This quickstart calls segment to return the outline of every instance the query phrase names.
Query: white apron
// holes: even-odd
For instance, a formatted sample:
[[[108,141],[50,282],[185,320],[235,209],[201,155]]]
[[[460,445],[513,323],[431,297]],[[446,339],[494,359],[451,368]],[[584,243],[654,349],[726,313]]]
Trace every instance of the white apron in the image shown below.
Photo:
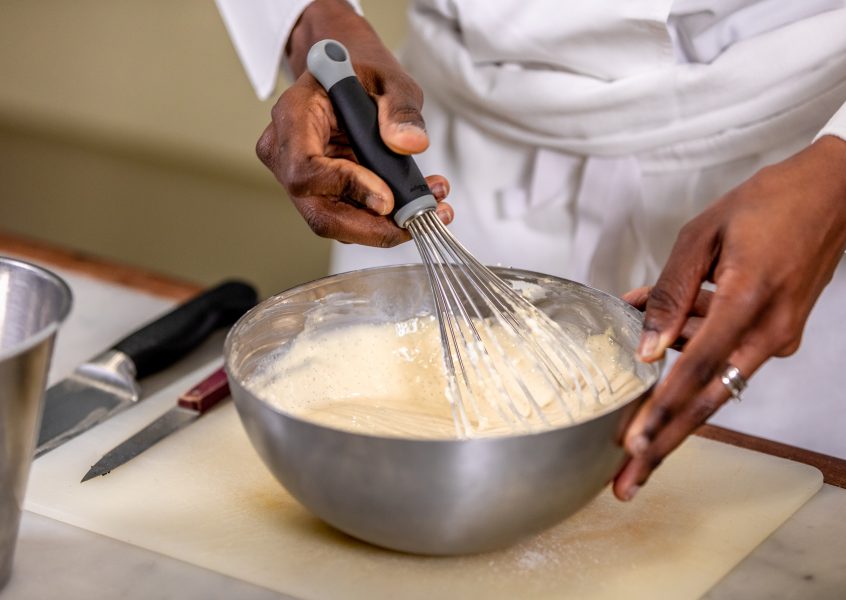
[[[411,5],[409,39],[402,58],[426,93],[425,115],[432,147],[418,159],[424,173],[446,174],[452,185],[450,200],[457,212],[451,231],[484,262],[525,268],[572,278],[616,294],[656,280],[680,227],[712,201],[764,166],[780,160],[806,146],[846,99],[846,12],[842,3],[825,0],[791,4],[782,0],[683,0],[563,2],[559,0],[421,0]],[[753,379],[741,405],[728,405],[711,422],[846,458],[846,268],[843,264],[811,316],[800,353],[786,360],[771,360]],[[333,272],[420,260],[412,243],[389,250],[335,244],[332,262]]]

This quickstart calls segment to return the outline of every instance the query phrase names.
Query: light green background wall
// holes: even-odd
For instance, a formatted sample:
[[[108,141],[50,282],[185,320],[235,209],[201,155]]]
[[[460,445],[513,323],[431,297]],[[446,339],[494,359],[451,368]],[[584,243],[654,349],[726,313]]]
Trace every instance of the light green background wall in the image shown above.
[[[212,0],[150,0],[131,2],[124,0],[6,0],[0,4],[0,229],[206,284],[234,274],[256,282],[265,295],[326,273],[329,243],[313,235],[290,204],[280,187],[254,156],[255,141],[267,123],[273,100],[261,103],[254,96]],[[392,48],[402,41],[405,1],[364,0],[367,16]]]

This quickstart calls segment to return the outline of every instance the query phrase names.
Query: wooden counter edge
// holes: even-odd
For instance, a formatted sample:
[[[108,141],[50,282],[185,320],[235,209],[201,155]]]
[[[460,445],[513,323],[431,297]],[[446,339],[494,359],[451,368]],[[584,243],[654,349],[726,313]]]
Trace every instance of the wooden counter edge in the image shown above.
[[[179,301],[184,301],[202,291],[202,286],[152,272],[139,267],[122,265],[116,262],[91,256],[81,252],[59,247],[51,244],[0,231],[0,254],[8,253],[51,265],[58,268],[70,270],[111,283],[117,284],[151,294]]]
[[[789,445],[716,426],[707,424],[700,427],[695,433],[699,436],[756,451],[814,466],[822,472],[825,483],[846,489],[846,460]]]
[[[121,265],[115,262],[89,256],[83,253],[60,248],[47,243],[31,240],[11,234],[0,232],[0,252],[6,251],[59,267],[156,295],[183,301],[201,291],[201,286],[158,274],[136,267]],[[822,472],[826,483],[846,489],[846,460],[844,460],[712,425],[704,425],[695,432],[699,436],[814,466]]]

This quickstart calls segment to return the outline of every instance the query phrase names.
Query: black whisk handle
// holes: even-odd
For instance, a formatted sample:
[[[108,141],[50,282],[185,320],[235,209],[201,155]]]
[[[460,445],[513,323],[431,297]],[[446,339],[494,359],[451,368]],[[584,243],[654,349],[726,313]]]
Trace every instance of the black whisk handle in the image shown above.
[[[392,190],[395,205],[392,216],[398,226],[403,227],[409,219],[424,211],[434,209],[436,201],[416,163],[410,156],[395,153],[384,144],[379,131],[377,106],[356,77],[346,48],[337,41],[327,39],[314,44],[308,53],[307,62],[309,72],[317,79],[328,93],[340,125],[347,134],[354,153],[360,163],[381,177]]]

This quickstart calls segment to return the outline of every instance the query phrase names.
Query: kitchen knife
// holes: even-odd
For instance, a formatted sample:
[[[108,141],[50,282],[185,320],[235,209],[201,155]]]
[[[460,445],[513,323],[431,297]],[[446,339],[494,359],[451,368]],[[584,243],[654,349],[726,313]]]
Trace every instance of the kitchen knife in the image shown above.
[[[133,458],[164,438],[194,421],[229,395],[228,379],[222,367],[180,397],[176,405],[140,431],[105,454],[86,474],[80,482],[84,482],[94,477],[104,475]]]
[[[49,388],[46,393],[40,431],[35,456],[40,456],[132,405],[139,400],[140,390],[137,381],[160,371],[173,364],[200,344],[215,330],[233,323],[257,301],[256,290],[240,281],[227,281],[202,293],[128,336],[100,355],[78,367],[70,376]]]

